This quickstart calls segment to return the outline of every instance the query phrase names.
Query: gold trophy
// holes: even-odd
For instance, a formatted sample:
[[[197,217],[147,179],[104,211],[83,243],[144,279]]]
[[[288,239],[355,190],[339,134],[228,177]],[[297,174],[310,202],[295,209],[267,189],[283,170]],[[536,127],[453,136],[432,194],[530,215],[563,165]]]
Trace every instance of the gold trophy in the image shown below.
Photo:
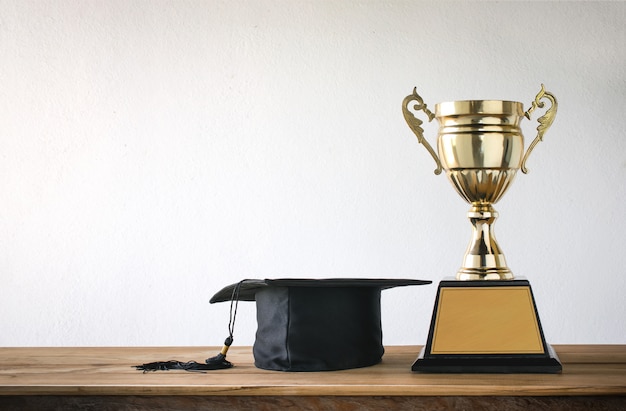
[[[416,91],[404,99],[402,110],[408,125],[436,162],[435,174],[440,174],[443,169],[455,189],[471,206],[467,214],[472,226],[472,235],[461,266],[454,279],[444,279],[439,285],[427,342],[411,370],[422,372],[489,372],[512,373],[520,372],[557,373],[562,369],[557,356],[545,340],[529,282],[523,278],[516,278],[508,267],[503,253],[495,239],[493,227],[498,214],[493,206],[507,191],[519,169],[527,173],[526,163],[530,154],[552,123],[557,111],[557,99],[542,86],[526,113],[521,102],[498,100],[475,100],[444,102],[435,105],[435,113],[431,112]],[[546,100],[551,104],[538,120],[537,135],[526,151],[520,123],[524,116],[529,119],[535,109],[545,107]],[[439,123],[436,154],[423,135],[422,121],[415,116],[421,110],[431,122],[435,117]]]

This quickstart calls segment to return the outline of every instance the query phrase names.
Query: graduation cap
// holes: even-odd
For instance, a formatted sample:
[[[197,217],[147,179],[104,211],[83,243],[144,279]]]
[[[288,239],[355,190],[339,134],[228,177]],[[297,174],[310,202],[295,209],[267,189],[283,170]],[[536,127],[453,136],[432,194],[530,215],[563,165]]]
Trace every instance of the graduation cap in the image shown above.
[[[238,301],[256,301],[257,329],[253,350],[255,366],[262,369],[285,371],[329,371],[365,367],[379,363],[383,355],[381,312],[381,291],[395,287],[430,284],[431,281],[408,279],[354,279],[344,278],[322,279],[286,279],[247,279],[223,288],[211,298],[210,303],[231,302],[229,336],[225,342],[224,347],[218,356],[207,359],[204,364],[193,362],[184,363],[175,361],[145,364],[136,368],[145,371],[176,368],[196,371],[232,367],[231,363],[225,360],[227,349],[232,343]]]

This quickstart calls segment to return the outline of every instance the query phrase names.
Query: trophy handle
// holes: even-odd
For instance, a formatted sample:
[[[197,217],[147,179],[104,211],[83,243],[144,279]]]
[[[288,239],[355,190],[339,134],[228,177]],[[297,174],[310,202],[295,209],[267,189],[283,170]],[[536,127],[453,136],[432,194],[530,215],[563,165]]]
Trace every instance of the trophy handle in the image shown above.
[[[523,173],[527,174],[528,170],[526,167],[526,162],[531,152],[538,143],[543,140],[543,135],[552,124],[556,115],[558,103],[554,95],[546,91],[544,85],[541,83],[541,90],[536,96],[530,108],[525,113],[525,117],[530,120],[530,114],[537,108],[543,108],[545,104],[540,100],[544,98],[548,99],[552,104],[543,116],[538,119],[539,124],[537,127],[537,135],[527,150],[522,160],[521,169]]]
[[[428,117],[429,122],[433,120],[435,116],[427,107],[422,98],[417,94],[415,86],[412,94],[407,96],[403,101],[402,111],[406,122],[416,136],[419,143],[424,145],[436,162],[437,168],[433,171],[437,175],[441,174],[442,168],[441,163],[437,155],[423,135],[424,131],[421,127],[422,121],[416,117],[414,115],[407,107],[413,100],[416,104],[412,107],[416,111],[423,111]]]

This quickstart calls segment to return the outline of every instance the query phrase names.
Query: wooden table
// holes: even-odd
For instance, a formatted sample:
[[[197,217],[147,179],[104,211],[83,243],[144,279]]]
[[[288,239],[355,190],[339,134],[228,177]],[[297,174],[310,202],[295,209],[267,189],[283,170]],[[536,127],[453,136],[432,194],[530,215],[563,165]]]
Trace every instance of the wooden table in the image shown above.
[[[530,409],[605,410],[626,410],[626,345],[556,345],[555,349],[563,364],[563,374],[417,374],[409,370],[421,347],[415,346],[388,346],[381,364],[365,368],[331,372],[293,373],[261,370],[254,367],[250,347],[232,347],[227,358],[235,364],[234,368],[204,373],[178,371],[140,372],[130,366],[148,362],[173,359],[202,361],[218,352],[218,348],[183,347],[33,348],[0,348],[0,409],[16,410],[31,409],[163,410],[178,409],[212,410],[245,408],[258,410],[273,409],[323,410],[400,409],[406,410],[485,409],[526,410]]]

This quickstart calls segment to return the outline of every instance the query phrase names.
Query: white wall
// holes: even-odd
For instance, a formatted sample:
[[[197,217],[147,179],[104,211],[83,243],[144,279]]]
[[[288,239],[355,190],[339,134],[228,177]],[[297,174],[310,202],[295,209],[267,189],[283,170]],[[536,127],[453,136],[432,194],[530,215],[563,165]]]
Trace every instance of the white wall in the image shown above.
[[[625,39],[626,3],[345,1],[0,1],[0,346],[93,345],[220,345],[227,333],[228,304],[209,305],[212,293],[243,278],[318,277],[390,277],[431,279],[434,285],[385,291],[382,299],[385,344],[422,344],[425,340],[438,280],[456,273],[471,232],[465,204],[442,175],[435,177],[433,161],[402,120],[401,101],[416,86],[428,104],[455,99],[510,99],[530,103],[542,83],[560,99],[557,119],[529,160],[530,175],[519,174],[513,187],[496,207],[500,213],[495,232],[514,272],[531,280],[547,339],[552,343],[625,343],[626,200]],[[241,303],[235,336],[237,345],[252,345],[255,330],[254,305]],[[536,127],[535,120],[524,125],[528,145]],[[426,130],[432,145],[437,128],[431,123]]]

